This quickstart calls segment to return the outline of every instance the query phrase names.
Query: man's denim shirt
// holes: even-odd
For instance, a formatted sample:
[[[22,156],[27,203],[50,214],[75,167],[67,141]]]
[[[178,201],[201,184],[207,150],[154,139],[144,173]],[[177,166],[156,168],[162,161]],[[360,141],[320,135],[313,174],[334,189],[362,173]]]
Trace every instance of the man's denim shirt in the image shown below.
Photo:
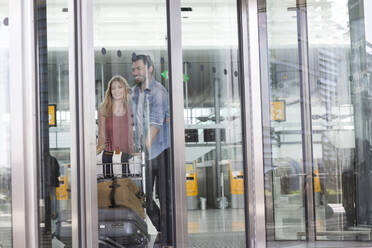
[[[169,120],[169,114],[168,93],[166,89],[158,82],[153,78],[150,82],[148,87],[144,91],[143,122],[144,134],[142,140],[137,133],[137,119],[136,117],[139,98],[140,88],[136,86],[132,89],[132,97],[133,123],[135,127],[134,134],[134,140],[137,152],[145,146],[145,139],[147,136],[150,125],[160,129],[154,141],[149,152],[149,159],[152,159],[158,156],[161,152],[170,147],[169,121],[168,123],[167,119]]]

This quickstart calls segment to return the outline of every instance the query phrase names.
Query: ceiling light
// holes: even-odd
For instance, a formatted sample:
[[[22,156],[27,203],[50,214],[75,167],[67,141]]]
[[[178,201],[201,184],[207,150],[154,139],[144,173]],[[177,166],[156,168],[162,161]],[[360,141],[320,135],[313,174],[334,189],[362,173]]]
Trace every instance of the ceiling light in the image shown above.
[[[192,8],[190,7],[181,7],[181,12],[188,12],[192,11]]]

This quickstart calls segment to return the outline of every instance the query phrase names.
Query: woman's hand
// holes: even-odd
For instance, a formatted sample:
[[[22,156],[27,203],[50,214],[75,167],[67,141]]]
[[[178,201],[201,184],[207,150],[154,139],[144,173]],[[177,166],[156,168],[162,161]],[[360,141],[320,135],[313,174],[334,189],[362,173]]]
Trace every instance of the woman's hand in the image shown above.
[[[96,148],[96,155],[100,154],[105,148],[105,144],[101,145],[97,145]]]

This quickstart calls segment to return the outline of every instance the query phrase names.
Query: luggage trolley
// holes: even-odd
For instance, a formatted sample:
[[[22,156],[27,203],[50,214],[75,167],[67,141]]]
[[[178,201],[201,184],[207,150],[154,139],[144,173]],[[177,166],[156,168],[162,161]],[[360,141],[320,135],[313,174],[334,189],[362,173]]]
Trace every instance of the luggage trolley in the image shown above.
[[[149,240],[149,236],[146,222],[138,213],[131,209],[126,207],[118,207],[116,208],[102,208],[98,210],[99,246],[101,248],[139,248],[146,247]],[[119,178],[128,178],[132,180],[141,188],[143,193],[145,190],[145,172],[144,153],[137,153],[130,157],[128,157],[123,160],[123,155],[122,153],[120,162],[116,161],[109,157],[111,152],[104,152],[98,156],[107,157],[101,161],[97,159],[97,183],[109,180],[115,180]]]

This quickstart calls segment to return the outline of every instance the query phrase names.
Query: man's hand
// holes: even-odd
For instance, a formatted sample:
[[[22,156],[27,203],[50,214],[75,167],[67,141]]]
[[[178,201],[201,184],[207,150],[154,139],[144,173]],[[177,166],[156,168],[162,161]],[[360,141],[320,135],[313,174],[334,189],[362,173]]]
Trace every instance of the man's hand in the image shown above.
[[[150,126],[150,128],[147,136],[145,142],[145,144],[147,151],[150,151],[151,147],[155,140],[160,130],[160,129],[154,126]]]

